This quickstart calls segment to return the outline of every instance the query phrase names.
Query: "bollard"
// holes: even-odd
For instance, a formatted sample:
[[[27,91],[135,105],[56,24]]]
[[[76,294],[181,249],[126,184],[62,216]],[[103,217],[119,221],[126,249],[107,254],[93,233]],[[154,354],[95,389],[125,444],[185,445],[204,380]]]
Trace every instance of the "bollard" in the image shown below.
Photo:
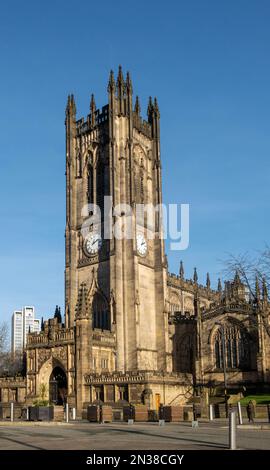
[[[268,403],[267,407],[268,415],[268,420],[270,423],[270,406]]]
[[[231,411],[229,415],[229,449],[232,450],[236,450],[236,413],[235,411]]]
[[[11,422],[15,421],[14,420],[14,404],[15,403],[11,402],[10,415]]]
[[[237,402],[238,419],[239,425],[240,425],[244,424],[243,423],[242,415],[241,404],[240,402]]]
[[[209,407],[209,420],[212,421],[213,421],[214,417],[214,413],[213,404],[210,404]]]
[[[159,427],[160,426],[164,426],[165,424],[165,420],[164,419],[160,419],[158,422]]]
[[[69,420],[69,406],[67,402],[66,405],[66,409],[65,407],[66,415],[66,421],[68,424]]]
[[[26,412],[26,420],[29,421],[29,407],[27,407]]]
[[[134,420],[132,419],[128,419],[128,425],[133,425],[134,424]]]
[[[75,420],[76,420],[76,409],[74,406],[72,409],[72,419]]]

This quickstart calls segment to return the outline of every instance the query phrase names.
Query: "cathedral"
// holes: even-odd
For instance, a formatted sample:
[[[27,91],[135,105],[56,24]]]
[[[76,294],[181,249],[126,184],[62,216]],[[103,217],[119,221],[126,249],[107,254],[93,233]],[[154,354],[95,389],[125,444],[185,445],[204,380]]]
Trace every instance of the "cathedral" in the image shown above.
[[[146,121],[142,116],[138,96],[134,100],[132,81],[128,72],[125,77],[120,66],[117,77],[111,72],[109,77],[107,104],[97,110],[93,94],[90,100],[90,112],[86,118],[77,118],[74,95],[68,97],[65,119],[66,133],[66,217],[65,240],[65,313],[64,324],[58,309],[55,317],[44,322],[41,333],[29,333],[26,351],[27,371],[25,382],[25,401],[29,404],[38,398],[43,385],[48,399],[56,404],[67,402],[76,408],[80,417],[90,403],[143,403],[153,410],[158,410],[160,405],[174,405],[187,403],[192,396],[223,385],[225,368],[228,389],[270,384],[270,368],[269,305],[266,285],[257,284],[256,299],[251,300],[238,274],[223,287],[219,280],[217,289],[212,289],[208,274],[204,286],[199,284],[195,268],[193,279],[186,279],[182,262],[177,275],[169,273],[162,234],[162,220],[158,217],[149,229],[143,216],[139,217],[135,208],[138,204],[162,205],[162,185],[160,143],[160,114],[157,99],[149,98]],[[112,207],[124,207],[119,213],[113,212],[113,222],[123,229],[130,218],[135,221],[131,237],[105,237],[105,197],[111,198]],[[99,205],[101,215],[98,230],[93,220],[92,205]],[[86,226],[87,236],[83,235]]]

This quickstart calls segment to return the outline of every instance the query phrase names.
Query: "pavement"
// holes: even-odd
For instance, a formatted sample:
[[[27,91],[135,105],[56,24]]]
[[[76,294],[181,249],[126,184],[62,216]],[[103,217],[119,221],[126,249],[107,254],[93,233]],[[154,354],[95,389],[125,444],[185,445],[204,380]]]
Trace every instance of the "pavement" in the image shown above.
[[[0,450],[122,450],[126,449],[133,450],[211,450],[223,450],[228,449],[229,432],[227,420],[216,420],[212,422],[199,422],[198,428],[192,428],[191,423],[167,423],[163,426],[159,426],[158,423],[135,423],[131,425],[124,423],[98,424],[81,421],[68,423],[22,422],[16,422],[0,421]],[[265,422],[252,425],[246,424],[237,427],[237,448],[245,450],[270,450],[270,426]]]

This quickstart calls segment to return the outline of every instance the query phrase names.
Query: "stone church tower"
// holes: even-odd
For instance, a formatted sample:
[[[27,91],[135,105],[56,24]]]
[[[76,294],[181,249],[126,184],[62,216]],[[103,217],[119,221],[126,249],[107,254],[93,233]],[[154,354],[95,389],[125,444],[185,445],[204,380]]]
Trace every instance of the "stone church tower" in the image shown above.
[[[90,113],[86,119],[76,120],[76,108],[73,96],[69,97],[66,112],[66,178],[67,184],[66,251],[66,271],[65,278],[66,300],[66,327],[78,325],[81,320],[76,307],[80,291],[83,286],[91,319],[89,328],[114,333],[116,338],[115,355],[108,354],[108,369],[123,372],[133,370],[167,370],[171,363],[166,354],[166,334],[164,313],[166,282],[166,271],[163,241],[161,235],[161,225],[158,219],[146,234],[145,219],[135,212],[136,204],[160,204],[162,200],[161,190],[159,116],[157,101],[149,99],[147,122],[141,118],[138,96],[133,106],[133,90],[129,74],[124,78],[120,67],[116,82],[111,71],[108,87],[108,105],[97,111],[93,94],[90,103]],[[104,220],[110,214],[104,214],[104,196],[110,196],[113,214],[112,223],[119,230],[132,230],[129,239],[106,238]],[[82,236],[82,227],[92,213],[87,204],[98,204],[101,210],[101,226],[92,225],[87,236]],[[87,370],[93,369],[98,360],[98,353],[94,348]]]
[[[157,100],[149,98],[146,122],[141,116],[138,96],[133,104],[132,80],[127,72],[125,80],[120,66],[116,82],[111,71],[108,86],[108,104],[97,110],[93,94],[90,101],[90,114],[85,118],[77,119],[74,95],[69,96],[66,111],[66,212],[65,325],[61,324],[58,317],[46,322],[40,335],[29,335],[27,351],[27,398],[30,402],[37,396],[40,384],[48,383],[48,397],[58,403],[62,401],[59,390],[66,391],[66,399],[81,415],[88,403],[100,401],[107,403],[129,402],[134,403],[147,403],[151,408],[158,409],[160,403],[183,402],[192,389],[192,375],[172,372],[172,349],[168,333],[167,268],[162,231],[161,214],[157,212],[148,218],[140,206],[156,207],[162,203],[161,182],[159,112]]]

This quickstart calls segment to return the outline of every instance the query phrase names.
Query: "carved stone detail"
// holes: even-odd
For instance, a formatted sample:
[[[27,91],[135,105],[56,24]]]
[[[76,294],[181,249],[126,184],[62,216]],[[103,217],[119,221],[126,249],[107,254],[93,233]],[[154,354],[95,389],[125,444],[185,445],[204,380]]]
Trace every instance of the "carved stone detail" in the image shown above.
[[[38,370],[40,370],[40,369],[45,362],[51,357],[51,349],[43,349],[38,351]]]

